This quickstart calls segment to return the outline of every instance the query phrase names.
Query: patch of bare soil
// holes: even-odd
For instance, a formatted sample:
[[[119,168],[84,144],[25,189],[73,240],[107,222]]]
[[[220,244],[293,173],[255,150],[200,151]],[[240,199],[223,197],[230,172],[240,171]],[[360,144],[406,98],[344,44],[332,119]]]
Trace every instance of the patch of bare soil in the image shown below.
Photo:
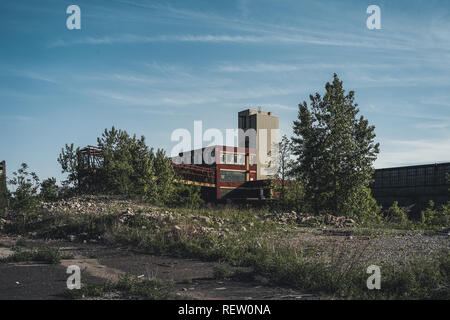
[[[120,275],[125,273],[123,271],[108,267],[99,263],[98,259],[81,258],[76,259],[70,259],[62,260],[61,263],[63,266],[68,267],[72,265],[76,265],[82,270],[88,272],[92,276],[114,282],[118,280]]]

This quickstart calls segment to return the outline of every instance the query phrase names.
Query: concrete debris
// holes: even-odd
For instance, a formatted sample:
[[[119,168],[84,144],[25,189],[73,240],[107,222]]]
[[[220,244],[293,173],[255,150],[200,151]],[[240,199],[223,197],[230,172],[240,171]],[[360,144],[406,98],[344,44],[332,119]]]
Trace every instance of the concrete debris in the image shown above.
[[[265,219],[271,219],[277,221],[281,224],[291,223],[295,223],[306,226],[311,226],[315,227],[323,225],[331,226],[337,228],[347,228],[352,227],[356,224],[355,220],[341,216],[335,216],[330,214],[317,216],[313,216],[295,212],[294,210],[289,212],[284,212],[278,213],[268,214],[263,217]]]
[[[41,202],[41,209],[51,213],[56,213],[67,212],[81,214],[102,214],[115,212],[126,211],[130,214],[141,210],[148,209],[148,204],[142,204],[133,200],[118,196],[95,196],[85,195],[64,200],[60,200],[55,202]]]
[[[41,202],[42,210],[52,213],[66,212],[73,214],[117,214],[117,223],[131,226],[138,224],[144,230],[157,233],[164,232],[172,233],[176,237],[182,234],[188,236],[195,235],[210,234],[221,238],[231,236],[237,231],[246,232],[260,224],[275,223],[282,225],[291,224],[312,227],[330,226],[335,229],[352,227],[357,223],[353,220],[342,216],[327,215],[315,216],[294,211],[280,212],[275,212],[264,215],[255,215],[254,220],[239,226],[233,231],[229,226],[233,224],[232,218],[219,217],[212,214],[197,215],[190,213],[185,214],[164,209],[134,200],[116,196],[89,196],[85,195],[55,202]],[[88,236],[78,235],[68,235],[68,240],[73,242],[88,239]],[[144,222],[152,219],[155,223],[151,230]],[[0,222],[0,231],[7,222],[3,218]]]
[[[205,216],[199,216],[198,218],[201,222],[206,223],[210,223],[211,219],[209,217]]]
[[[2,218],[0,218],[0,231],[4,229],[6,226],[6,225],[11,223],[10,221]]]

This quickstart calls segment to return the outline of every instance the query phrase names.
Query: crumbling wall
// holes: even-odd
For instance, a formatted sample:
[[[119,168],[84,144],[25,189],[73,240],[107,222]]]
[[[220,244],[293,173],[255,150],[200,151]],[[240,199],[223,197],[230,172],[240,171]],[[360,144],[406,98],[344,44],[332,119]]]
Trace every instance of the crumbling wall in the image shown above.
[[[8,205],[8,194],[6,180],[6,163],[7,162],[4,161],[0,162],[0,215],[3,214],[6,209]]]

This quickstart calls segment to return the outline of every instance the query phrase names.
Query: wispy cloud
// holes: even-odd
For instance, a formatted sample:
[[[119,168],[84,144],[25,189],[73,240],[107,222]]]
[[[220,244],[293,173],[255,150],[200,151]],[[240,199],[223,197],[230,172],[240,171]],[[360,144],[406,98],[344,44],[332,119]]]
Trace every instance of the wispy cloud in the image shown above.
[[[432,97],[425,99],[421,99],[421,104],[426,105],[433,105],[446,107],[450,107],[450,97]],[[449,111],[450,113],[450,110]]]
[[[330,16],[336,15],[335,7],[319,2],[312,4],[319,11],[328,11],[328,16],[323,14],[322,19],[315,15],[304,15],[301,20],[305,26],[301,26],[293,21],[286,23],[271,22],[266,19],[262,19],[256,16],[252,19],[249,18],[250,15],[249,2],[245,1],[238,2],[239,15],[229,15],[206,10],[192,10],[167,4],[156,4],[152,1],[138,1],[120,0],[119,2],[150,10],[157,15],[163,15],[170,20],[175,21],[183,20],[184,24],[197,24],[203,26],[207,25],[213,28],[219,28],[223,30],[228,30],[240,33],[251,34],[290,39],[300,35],[299,38],[308,39],[313,42],[323,43],[321,41],[327,39],[329,43],[343,43],[362,44],[362,45],[371,43],[370,47],[377,47],[402,49],[411,48],[410,45],[416,42],[413,37],[405,37],[401,33],[391,32],[380,36],[374,33],[369,35],[360,33],[364,31],[365,25],[361,22],[360,15],[349,11],[345,16],[346,20],[359,26],[353,33],[343,32],[339,32],[336,28],[336,24]],[[341,11],[339,17],[343,16]]]
[[[417,123],[415,127],[419,129],[450,129],[450,123],[448,122],[435,122],[433,123]]]
[[[234,101],[243,101],[239,104],[248,104],[248,99],[279,96],[296,92],[297,88],[277,88],[265,86],[254,86],[250,88],[213,89],[208,88],[192,91],[184,90],[175,92],[169,88],[165,89],[155,90],[143,93],[134,93],[106,90],[86,90],[86,94],[118,102],[124,105],[151,106],[158,106],[175,107],[195,105],[204,105],[220,103],[223,104],[237,103]],[[270,104],[276,108],[289,110],[292,107],[279,104]]]
[[[185,93],[186,94],[170,95],[171,94],[155,96],[155,94],[143,95],[132,95],[109,91],[93,90],[87,92],[94,95],[100,97],[115,101],[121,104],[131,106],[146,106],[150,107],[154,106],[165,107],[177,107],[191,105],[214,103],[218,101],[215,97],[208,97]]]
[[[19,122],[28,122],[33,120],[33,118],[29,116],[19,115],[1,115],[0,118],[0,120],[12,121]]]
[[[106,45],[119,44],[142,43],[165,42],[180,42],[203,43],[226,43],[249,44],[305,44],[327,46],[354,47],[375,48],[379,48],[380,44],[371,38],[362,38],[355,41],[351,41],[343,39],[337,39],[333,37],[325,38],[296,34],[272,34],[261,35],[241,35],[219,34],[194,34],[149,36],[132,34],[98,37],[87,37],[76,40],[67,40],[59,39],[48,44],[48,47],[62,47],[78,45]],[[410,50],[407,46],[386,43],[384,47],[388,46],[392,49]]]
[[[299,63],[294,62],[288,63],[272,63],[260,62],[258,63],[241,63],[239,64],[225,63],[216,67],[217,71],[222,72],[236,73],[243,72],[251,72],[255,73],[264,72],[287,72],[303,70],[316,70],[320,69],[327,70],[325,69],[336,70],[347,70],[375,69],[377,70],[396,67],[394,64],[381,64],[359,63],[355,63],[351,64],[347,63],[303,63],[305,62]]]
[[[276,64],[261,63],[257,64],[250,65],[246,64],[234,65],[228,64],[230,65],[223,65],[216,68],[220,72],[228,72],[232,73],[237,72],[287,72],[300,70],[302,68],[298,65],[290,64]]]
[[[43,73],[26,70],[12,70],[11,72],[15,75],[21,77],[50,83],[57,84],[58,82],[57,80],[47,74]]]
[[[58,40],[49,44],[49,47],[60,47],[78,45],[107,45],[118,44],[141,43],[164,42],[200,42],[223,43],[251,43],[264,42],[268,40],[267,38],[254,36],[226,35],[192,35],[188,34],[184,35],[170,35],[148,36],[130,34],[121,35],[100,37],[88,37],[76,40]]]
[[[144,16],[172,26],[183,26],[183,29],[175,28],[173,33],[153,35],[131,33],[90,37],[85,37],[80,39],[64,38],[47,43],[47,47],[65,47],[79,45],[92,45],[135,44],[165,42],[204,43],[215,44],[280,45],[304,45],[357,48],[387,51],[407,51],[416,53],[434,50],[438,60],[443,58],[445,53],[447,61],[450,48],[448,25],[448,13],[442,13],[436,17],[430,26],[422,28],[413,28],[401,21],[397,23],[391,22],[388,29],[378,32],[367,32],[364,25],[361,21],[361,15],[348,9],[344,16],[347,22],[355,32],[346,32],[337,28],[333,18],[324,19],[325,15],[311,16],[302,16],[301,23],[291,20],[285,23],[277,23],[273,20],[261,19],[256,15],[252,15],[247,2],[242,0],[237,3],[238,14],[213,11],[207,9],[199,10],[192,10],[169,4],[159,4],[152,1],[138,1],[120,0],[114,2],[122,4],[116,7],[116,14],[109,13],[108,18],[126,15],[126,8],[130,9],[134,14],[136,9],[145,12]],[[336,14],[336,6],[342,10],[344,5],[331,5],[318,2],[312,6],[321,11],[326,11],[330,15]],[[187,30],[192,27],[196,30],[208,26],[209,33],[184,32],[179,30]],[[135,13],[132,19],[138,19]],[[426,59],[431,59],[429,53]]]
[[[294,105],[287,105],[276,103],[264,102],[266,101],[263,100],[259,101],[254,101],[243,103],[224,103],[223,105],[228,107],[239,108],[249,108],[254,109],[258,107],[260,107],[266,111],[269,111],[273,109],[291,111],[297,111],[298,109],[299,108]]]
[[[374,104],[375,103],[368,103],[369,109],[372,112],[386,115],[386,116],[398,118],[407,118],[414,119],[422,121],[442,121],[450,123],[450,114],[441,113],[433,112],[428,108],[424,108],[411,103],[406,100],[401,99],[395,102],[391,101],[387,102]]]
[[[450,138],[445,138],[440,140],[432,139],[434,140],[387,140],[383,141],[382,148],[383,149],[378,159],[375,164],[377,168],[401,165],[430,163],[450,161]]]

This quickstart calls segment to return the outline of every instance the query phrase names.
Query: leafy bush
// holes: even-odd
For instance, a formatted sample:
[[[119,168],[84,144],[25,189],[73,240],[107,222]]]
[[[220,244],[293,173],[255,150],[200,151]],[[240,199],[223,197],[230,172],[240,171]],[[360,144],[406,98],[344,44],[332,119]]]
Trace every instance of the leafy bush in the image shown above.
[[[301,181],[298,179],[290,179],[286,180],[281,184],[273,180],[271,187],[278,196],[273,203],[273,207],[277,209],[286,210],[294,210],[300,212],[303,210],[308,209],[304,203],[304,192]]]
[[[68,174],[67,179],[64,183],[65,186],[72,186],[77,193],[86,194],[93,194],[98,193],[124,195],[159,204],[170,204],[176,192],[176,178],[171,159],[167,157],[164,150],[160,149],[155,151],[146,145],[145,137],[137,138],[136,135],[130,136],[126,131],[117,130],[113,126],[111,130],[105,129],[101,137],[97,138],[98,147],[101,151],[101,159],[93,165],[79,147],[75,149],[73,144],[65,146],[58,159],[63,172]],[[189,198],[186,202],[193,202]]]
[[[58,199],[59,193],[59,188],[56,184],[56,179],[54,178],[48,178],[42,182],[41,187],[40,195],[43,200],[48,201],[55,201]]]
[[[427,209],[421,212],[421,221],[423,225],[428,228],[450,227],[450,202],[437,208],[436,207],[433,201],[430,201]]]
[[[408,217],[404,209],[400,208],[397,201],[395,201],[384,213],[385,218],[388,223],[392,223],[401,225],[405,225],[409,222]]]
[[[200,207],[204,202],[201,197],[200,192],[200,186],[194,185],[186,185],[181,183],[177,183],[175,187],[173,194],[170,200],[168,201],[171,206],[178,207],[186,207],[191,209],[195,209]]]
[[[358,213],[356,214],[350,210],[348,216],[346,217],[353,218],[361,224],[366,225],[374,225],[382,223],[381,206],[378,205],[376,201],[372,196],[371,191],[369,188],[366,187],[359,190],[360,195],[355,198],[355,203],[353,206],[357,209]]]
[[[20,168],[15,172],[13,172],[13,178],[9,180],[9,184],[13,186],[12,196],[10,202],[10,207],[14,213],[14,219],[19,220],[24,224],[27,222],[27,216],[32,213],[37,207],[39,203],[38,192],[40,184],[39,179],[35,173],[28,171],[28,166],[26,163],[22,163]]]

